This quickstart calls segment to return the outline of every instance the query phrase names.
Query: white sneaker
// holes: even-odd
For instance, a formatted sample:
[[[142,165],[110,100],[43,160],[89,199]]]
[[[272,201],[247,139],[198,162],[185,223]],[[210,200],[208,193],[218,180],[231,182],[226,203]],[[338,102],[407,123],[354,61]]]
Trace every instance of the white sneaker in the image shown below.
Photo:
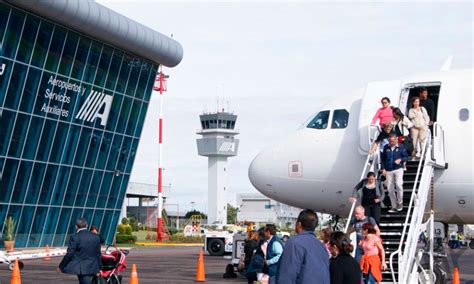
[[[403,203],[398,203],[397,205],[397,209],[395,209],[399,212],[403,210]]]
[[[388,213],[397,213],[398,212],[397,209],[393,208],[392,208],[388,210]]]
[[[417,157],[415,158],[420,158],[421,156],[421,155],[418,151],[415,156]]]

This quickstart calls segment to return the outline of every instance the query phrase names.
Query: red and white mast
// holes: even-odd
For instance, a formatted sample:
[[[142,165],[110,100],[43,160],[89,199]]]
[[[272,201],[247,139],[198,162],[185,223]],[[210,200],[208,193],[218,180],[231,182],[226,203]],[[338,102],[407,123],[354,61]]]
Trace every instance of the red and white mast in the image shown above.
[[[163,234],[162,230],[163,224],[162,218],[163,204],[163,195],[162,191],[163,177],[162,152],[163,132],[163,116],[162,112],[163,106],[163,92],[167,91],[166,82],[166,78],[169,77],[164,75],[162,70],[162,66],[160,66],[160,70],[156,76],[154,90],[159,92],[159,139],[158,148],[159,152],[158,165],[158,207],[157,230],[157,241],[160,242],[163,240]]]

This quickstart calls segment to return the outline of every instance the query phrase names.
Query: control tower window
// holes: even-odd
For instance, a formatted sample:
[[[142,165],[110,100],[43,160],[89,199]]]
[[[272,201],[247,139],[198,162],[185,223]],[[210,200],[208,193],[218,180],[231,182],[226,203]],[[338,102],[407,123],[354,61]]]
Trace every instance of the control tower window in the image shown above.
[[[332,123],[331,128],[334,129],[339,129],[346,128],[348,124],[349,114],[347,110],[343,109],[337,109],[339,110],[334,110],[333,115]]]
[[[328,122],[330,111],[326,110],[319,112],[315,117],[307,126],[308,128],[319,129],[326,129],[328,125]]]

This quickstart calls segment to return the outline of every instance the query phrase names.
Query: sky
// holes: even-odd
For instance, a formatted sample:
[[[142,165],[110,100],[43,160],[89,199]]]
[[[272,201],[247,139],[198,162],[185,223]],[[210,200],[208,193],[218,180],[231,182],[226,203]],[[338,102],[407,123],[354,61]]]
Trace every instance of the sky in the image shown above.
[[[177,67],[163,69],[169,76],[168,89],[163,98],[164,134],[163,149],[164,185],[171,185],[166,194],[168,203],[179,204],[182,212],[191,209],[191,201],[196,210],[207,211],[207,158],[197,155],[196,139],[201,137],[195,133],[200,129],[199,114],[218,110],[218,106],[238,115],[236,126],[239,131],[240,146],[238,156],[229,158],[227,170],[229,183],[226,198],[228,202],[235,205],[236,193],[256,192],[248,178],[248,167],[253,159],[260,151],[292,133],[333,98],[339,98],[365,86],[368,82],[399,79],[406,75],[439,70],[448,56],[453,55],[452,69],[473,68],[473,4],[469,2],[410,2],[344,2],[278,1],[212,2],[120,1],[100,0],[101,4],[165,35],[170,35],[184,46],[184,58]],[[130,182],[157,184],[158,150],[157,138],[158,98],[155,94],[151,100]]]

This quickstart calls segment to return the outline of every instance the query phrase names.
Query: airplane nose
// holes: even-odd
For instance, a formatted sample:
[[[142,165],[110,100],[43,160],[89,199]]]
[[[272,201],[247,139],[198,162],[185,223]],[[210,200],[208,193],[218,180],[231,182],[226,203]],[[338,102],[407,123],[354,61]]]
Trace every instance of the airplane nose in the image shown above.
[[[249,177],[250,181],[255,188],[263,194],[269,197],[274,195],[274,191],[273,186],[271,183],[271,167],[273,159],[272,150],[264,151],[257,155],[251,163],[249,169]]]

